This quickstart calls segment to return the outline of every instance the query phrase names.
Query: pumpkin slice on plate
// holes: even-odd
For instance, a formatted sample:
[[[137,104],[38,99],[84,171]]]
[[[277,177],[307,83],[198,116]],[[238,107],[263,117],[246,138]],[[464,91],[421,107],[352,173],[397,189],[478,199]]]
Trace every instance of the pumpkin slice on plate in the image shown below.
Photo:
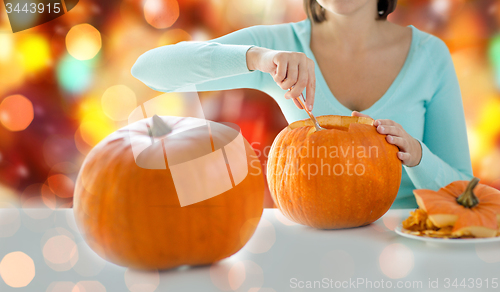
[[[424,189],[414,190],[414,194],[418,205],[421,209],[427,212],[429,220],[436,226],[442,228],[448,226],[453,226],[452,235],[459,237],[468,235],[476,237],[494,237],[498,234],[500,223],[500,191],[486,185],[479,184],[479,178],[473,178],[470,182],[464,181],[455,181],[437,191],[428,190]]]

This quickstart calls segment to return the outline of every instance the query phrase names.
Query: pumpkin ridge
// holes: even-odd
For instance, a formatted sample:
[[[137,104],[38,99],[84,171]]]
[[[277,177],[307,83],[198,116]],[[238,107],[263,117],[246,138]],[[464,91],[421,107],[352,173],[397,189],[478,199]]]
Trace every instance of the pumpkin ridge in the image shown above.
[[[122,151],[128,154],[125,159],[129,160],[132,154],[128,142],[121,145],[123,148],[119,151],[108,153],[106,155],[109,159],[112,171],[110,175],[113,181],[118,182],[113,184],[106,184],[106,195],[101,197],[104,200],[100,202],[102,206],[107,206],[106,210],[100,213],[102,221],[99,222],[99,226],[105,226],[110,225],[106,228],[101,228],[101,233],[100,235],[103,239],[105,253],[111,258],[116,259],[123,253],[123,249],[127,248],[137,250],[136,241],[132,238],[128,237],[128,234],[121,234],[127,238],[120,238],[121,243],[118,245],[112,243],[116,240],[114,233],[118,230],[117,225],[120,224],[124,228],[132,228],[132,223],[128,219],[132,217],[125,217],[123,223],[122,221],[116,222],[117,218],[115,216],[116,213],[121,213],[116,209],[117,205],[110,203],[120,197],[122,189],[120,189],[121,183],[128,180],[128,178],[124,178],[125,174],[116,162],[120,161],[118,153],[123,153]],[[124,201],[123,209],[131,210],[129,201]],[[110,234],[110,231],[106,229],[110,227],[114,234]],[[113,216],[107,217],[104,214],[113,214]],[[116,223],[110,224],[113,220]],[[133,260],[137,262],[137,257]]]
[[[100,199],[99,203],[94,206],[96,208],[100,208],[95,219],[89,219],[97,222],[98,228],[91,233],[92,239],[96,242],[101,242],[100,247],[106,256],[111,257],[116,256],[110,252],[110,247],[108,241],[107,232],[102,227],[106,225],[107,219],[104,215],[104,212],[109,211],[104,208],[104,206],[110,206],[106,204],[108,197],[103,195]],[[90,173],[88,181],[84,181],[83,184],[92,185],[97,184],[101,184],[102,177],[99,177],[93,170],[97,168],[96,164],[99,160],[99,162],[108,163],[112,163],[112,155],[97,155],[95,150],[96,155],[92,155],[87,169]],[[95,189],[93,188],[88,190],[88,196],[94,196]],[[116,169],[113,169],[109,175],[113,180],[114,178]],[[95,149],[99,149],[102,145],[98,145]],[[90,186],[87,187],[91,188]]]
[[[285,163],[283,167],[278,169],[278,171],[271,169],[269,173],[273,173],[273,178],[277,176],[276,180],[271,180],[271,184],[275,187],[271,188],[276,192],[272,192],[276,205],[280,208],[282,207],[285,216],[289,215],[286,207],[282,205],[282,200],[274,196],[275,193],[282,190],[286,191],[285,188],[286,179],[285,174],[289,170],[288,167],[291,164]],[[288,146],[290,145],[286,142],[288,137],[293,136],[293,132],[287,128],[286,128],[277,136],[283,139],[276,139],[279,153],[277,155],[273,154],[276,152],[270,152],[272,156],[276,156],[277,165],[283,165],[280,161],[288,159],[287,151],[289,151]],[[268,181],[269,179],[272,177],[268,177]]]
[[[465,215],[460,216],[454,226],[452,232],[456,232],[461,229],[468,227],[484,227],[496,230],[498,227],[496,217],[494,213],[488,210],[482,210],[481,214],[478,213],[477,210],[465,208],[463,209],[469,209],[465,211]]]
[[[290,135],[290,131],[283,132],[286,130],[279,134],[279,136],[283,135],[283,139],[282,140],[278,140],[279,143],[277,144],[278,150],[280,155],[276,155],[275,154],[278,165],[282,165],[280,162],[281,160],[286,158],[286,153],[288,145],[284,142],[285,138]],[[277,183],[272,182],[273,188],[274,190],[282,189],[283,179],[284,181],[283,175],[285,171],[288,171],[284,168],[282,168],[277,171],[279,172],[274,172],[273,175],[277,177],[276,181]],[[277,206],[281,206],[281,201],[279,200],[274,201],[276,202]],[[280,154],[285,153],[284,156]]]

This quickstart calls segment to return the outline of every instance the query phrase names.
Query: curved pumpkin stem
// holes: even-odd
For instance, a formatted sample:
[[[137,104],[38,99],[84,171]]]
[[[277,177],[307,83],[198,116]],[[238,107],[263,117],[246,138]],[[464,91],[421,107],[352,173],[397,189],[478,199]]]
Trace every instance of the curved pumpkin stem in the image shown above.
[[[154,115],[152,119],[153,119],[153,124],[151,128],[151,134],[155,137],[159,137],[164,136],[172,132],[172,128],[165,123],[158,115]]]
[[[456,200],[458,203],[467,208],[472,208],[476,206],[479,202],[478,198],[474,194],[473,190],[477,185],[479,181],[479,179],[475,177],[473,177],[471,181],[468,184],[464,193],[459,196]]]

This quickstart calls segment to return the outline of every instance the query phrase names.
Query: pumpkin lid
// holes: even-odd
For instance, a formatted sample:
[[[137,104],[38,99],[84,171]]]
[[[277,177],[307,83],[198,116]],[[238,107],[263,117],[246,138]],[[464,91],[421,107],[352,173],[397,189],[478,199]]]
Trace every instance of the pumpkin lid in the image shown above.
[[[430,219],[434,225],[439,227],[450,226],[454,227],[452,231],[455,234],[460,234],[466,232],[470,233],[477,237],[486,237],[495,236],[498,228],[498,222],[500,222],[500,191],[486,185],[479,184],[479,179],[473,178],[470,182],[466,181],[455,181],[437,191],[422,189],[414,190],[414,194],[419,207],[428,213]]]

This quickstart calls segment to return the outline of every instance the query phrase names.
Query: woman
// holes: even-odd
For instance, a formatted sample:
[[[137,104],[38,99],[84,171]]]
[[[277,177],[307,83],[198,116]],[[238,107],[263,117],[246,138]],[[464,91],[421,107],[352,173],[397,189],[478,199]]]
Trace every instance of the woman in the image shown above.
[[[412,26],[402,27],[387,21],[387,15],[395,9],[396,0],[304,0],[308,19],[297,23],[250,27],[207,42],[184,42],[151,50],[140,57],[132,69],[132,74],[151,88],[164,92],[181,91],[183,87],[195,85],[198,91],[221,90],[239,88],[252,88],[264,91],[276,100],[289,123],[308,117],[294,98],[297,108],[289,100],[305,92],[306,104],[316,116],[332,114],[340,115],[369,116],[376,119],[377,132],[387,135],[386,140],[400,149],[397,155],[404,165],[400,189],[392,208],[413,208],[417,206],[411,190],[417,188],[438,189],[455,180],[470,180],[472,173],[460,90],[448,48],[441,40]]]

